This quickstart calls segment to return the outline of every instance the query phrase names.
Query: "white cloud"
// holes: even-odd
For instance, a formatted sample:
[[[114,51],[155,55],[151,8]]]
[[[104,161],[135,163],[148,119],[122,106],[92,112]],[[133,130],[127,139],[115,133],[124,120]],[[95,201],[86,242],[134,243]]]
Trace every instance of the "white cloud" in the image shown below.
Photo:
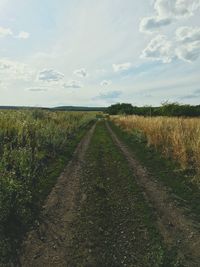
[[[79,81],[73,80],[69,81],[68,82],[63,84],[63,87],[66,88],[81,88],[82,86],[82,85]]]
[[[17,38],[22,39],[28,39],[30,37],[30,33],[23,31],[19,32],[19,34],[17,36]]]
[[[188,27],[181,27],[177,29],[176,34],[177,43],[178,43],[176,50],[176,53],[179,59],[190,62],[194,61],[198,59],[200,55],[200,27],[194,27],[196,28]]]
[[[8,36],[12,36],[13,34],[12,30],[9,28],[0,27],[0,38]]]
[[[14,65],[13,62],[6,60],[2,59],[4,60],[0,60],[0,71],[5,71],[9,69],[13,68]]]
[[[185,45],[181,46],[180,47],[176,49],[176,53],[179,58],[183,60],[188,62],[192,62],[198,59],[200,55],[200,41],[196,41],[196,42],[189,43]]]
[[[198,0],[156,0],[154,6],[158,16],[166,18],[169,17],[178,19],[180,18],[192,16],[196,10],[200,7],[200,1]]]
[[[182,42],[189,42],[200,41],[200,27],[194,27],[196,28],[188,27],[181,27],[176,30],[176,37],[177,41]]]
[[[140,31],[145,32],[151,32],[157,29],[162,26],[166,26],[170,24],[174,21],[179,19],[188,17],[193,16],[195,11],[200,7],[200,0],[156,0],[154,4],[154,9],[156,13],[155,16],[147,17],[146,17],[141,20],[140,27]]]
[[[162,63],[167,63],[171,62],[173,57],[174,57],[174,51],[172,43],[168,40],[166,36],[162,35],[159,35],[152,39],[146,48],[144,49],[142,54],[141,57],[153,60],[158,60],[164,62]]]
[[[0,73],[4,74],[4,79],[16,79],[28,81],[32,80],[34,75],[34,71],[27,65],[20,62],[13,61],[6,59],[0,59]]]
[[[126,63],[116,64],[111,65],[113,66],[114,73],[115,72],[117,72],[129,70],[132,66],[133,65],[129,62]]]
[[[108,86],[112,84],[113,83],[109,80],[104,80],[101,82],[101,86]]]
[[[200,28],[198,27],[192,28],[194,27],[181,27],[176,30],[176,38],[172,39],[172,41],[169,41],[166,36],[162,35],[159,35],[152,39],[148,45],[144,50],[141,57],[144,58],[155,60],[159,60],[165,63],[167,63],[171,62],[173,58],[178,58],[185,61],[190,62],[192,62],[196,60],[200,57]]]
[[[64,74],[61,73],[55,70],[51,69],[46,69],[42,70],[41,72],[39,72],[38,76],[38,80],[48,82],[57,82],[63,79],[64,78]]]
[[[152,33],[152,30],[156,30],[160,27],[165,26],[171,24],[172,20],[169,18],[152,17],[146,17],[142,19],[140,25],[140,31],[143,32]]]
[[[74,74],[79,77],[83,78],[88,76],[88,75],[87,71],[83,68],[79,69],[78,69],[74,71]]]
[[[28,39],[30,37],[30,33],[24,31],[20,31],[18,35],[16,36],[15,37],[13,31],[9,28],[0,27],[0,38],[1,38],[5,37],[10,36],[14,38],[24,39]]]

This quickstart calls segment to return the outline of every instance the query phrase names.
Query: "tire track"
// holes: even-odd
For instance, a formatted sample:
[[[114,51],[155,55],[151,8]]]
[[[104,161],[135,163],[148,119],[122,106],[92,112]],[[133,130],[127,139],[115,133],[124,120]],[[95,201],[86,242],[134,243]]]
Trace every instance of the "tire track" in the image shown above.
[[[129,150],[127,146],[118,138],[111,128],[107,121],[106,124],[107,128],[111,135],[113,140],[120,149],[126,158],[135,174],[137,178],[138,183],[143,189],[146,200],[151,203],[155,210],[157,217],[157,221],[158,227],[167,245],[172,248],[175,247],[178,253],[178,257],[184,265],[182,266],[191,267],[200,267],[200,233],[198,229],[199,226],[197,222],[195,223],[191,220],[185,216],[183,210],[176,205],[175,201],[171,199],[170,195],[168,192],[167,188],[160,184],[156,181],[152,179],[145,168],[135,159],[133,154]]]
[[[43,266],[47,267],[60,266],[67,266],[68,256],[68,251],[70,250],[71,242],[70,230],[72,226],[73,219],[75,215],[76,200],[79,190],[79,181],[84,161],[85,154],[87,150],[96,125],[96,123],[89,131],[79,144],[75,151],[72,159],[69,163],[64,171],[59,178],[57,183],[50,194],[43,209],[41,220],[36,229],[32,230],[28,235],[22,247],[21,255],[19,258],[19,266],[25,267],[28,266],[38,267]]]

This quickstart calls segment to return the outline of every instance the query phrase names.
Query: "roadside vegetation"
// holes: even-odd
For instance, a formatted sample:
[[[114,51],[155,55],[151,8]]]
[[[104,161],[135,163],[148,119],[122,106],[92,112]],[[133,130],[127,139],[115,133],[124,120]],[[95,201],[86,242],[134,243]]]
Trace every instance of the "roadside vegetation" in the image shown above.
[[[16,252],[20,239],[26,231],[33,223],[37,217],[44,199],[48,194],[55,183],[58,176],[71,156],[77,144],[85,132],[89,123],[95,118],[95,113],[67,112],[54,112],[35,109],[35,110],[9,110],[0,111],[0,237],[0,265],[5,261],[12,258]]]
[[[199,203],[200,199],[199,180],[199,164],[198,157],[194,157],[193,155],[198,155],[198,145],[199,135],[198,133],[200,120],[198,119],[157,118],[148,118],[132,116],[125,117],[123,116],[113,116],[111,119],[111,126],[118,135],[127,145],[136,157],[147,169],[150,174],[156,179],[168,187],[172,194],[172,198],[175,198],[181,206],[185,207],[185,213],[200,221],[200,208]],[[180,158],[176,156],[180,154]],[[188,161],[184,161],[186,157]]]
[[[200,119],[196,118],[191,119],[183,118],[174,118],[158,117],[154,118],[137,116],[113,116],[112,119],[116,124],[124,129],[129,132],[134,132],[142,139],[147,141],[147,147],[154,147],[156,151],[161,152],[164,157],[172,159],[179,164],[181,169],[190,171],[194,176],[193,180],[200,186]]]

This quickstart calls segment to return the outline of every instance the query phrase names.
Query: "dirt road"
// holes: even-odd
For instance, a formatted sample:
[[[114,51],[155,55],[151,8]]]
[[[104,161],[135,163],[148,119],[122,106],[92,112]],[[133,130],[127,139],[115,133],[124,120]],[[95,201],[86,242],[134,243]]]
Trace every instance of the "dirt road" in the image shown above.
[[[101,121],[88,132],[75,151],[73,158],[59,178],[57,184],[49,196],[43,209],[42,216],[36,229],[30,232],[25,240],[19,261],[21,267],[31,266],[38,267],[42,266],[91,267],[119,267],[123,266],[134,267],[179,267],[200,267],[200,235],[193,222],[184,215],[182,211],[171,198],[167,189],[153,179],[134,157],[132,153],[115,134],[108,124]]]
[[[142,186],[145,196],[146,200],[150,202],[154,208],[157,215],[157,224],[160,231],[167,245],[172,247],[175,246],[179,254],[179,256],[186,265],[187,266],[200,266],[200,233],[198,230],[198,224],[185,216],[184,212],[181,208],[177,206],[176,202],[172,200],[167,188],[160,184],[156,181],[149,175],[147,171],[135,158],[133,154],[128,148],[116,135],[111,128],[107,122],[106,125],[114,141],[123,153],[124,154],[136,176],[138,184]]]
[[[39,223],[37,228],[30,232],[26,240],[23,245],[23,252],[20,258],[20,266],[31,266],[35,267],[44,266],[67,266],[66,263],[67,253],[71,238],[70,234],[71,224],[73,221],[76,202],[76,198],[79,192],[79,184],[82,167],[86,151],[89,145],[92,136],[95,129],[95,124],[80,143],[74,153],[73,158],[59,178],[57,183],[48,198],[44,207],[43,208],[42,219]]]

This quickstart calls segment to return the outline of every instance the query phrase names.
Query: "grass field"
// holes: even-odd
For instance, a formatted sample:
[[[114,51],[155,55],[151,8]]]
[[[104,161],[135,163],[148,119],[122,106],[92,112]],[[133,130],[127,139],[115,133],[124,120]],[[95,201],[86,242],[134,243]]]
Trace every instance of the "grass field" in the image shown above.
[[[200,208],[199,204],[200,200],[200,191],[196,184],[192,180],[195,174],[189,170],[180,169],[179,164],[173,160],[165,157],[158,151],[153,148],[148,146],[147,141],[138,131],[128,131],[122,127],[118,127],[112,120],[111,125],[113,129],[124,142],[134,153],[134,154],[141,164],[146,167],[149,173],[159,182],[168,187],[171,193],[171,197],[178,201],[180,206],[185,207],[185,211],[189,216],[193,217],[200,222]]]
[[[45,198],[55,183],[57,177],[64,167],[71,156],[77,144],[87,129],[87,125],[95,118],[95,113],[54,112],[37,110],[32,111],[28,110],[8,111],[0,111],[0,237],[0,260],[9,258],[18,245],[19,239],[22,235],[33,223]]]
[[[142,139],[147,141],[147,147],[154,147],[155,150],[161,152],[167,159],[170,158],[179,164],[180,168],[187,170],[194,174],[193,179],[200,187],[200,118],[178,118],[156,117],[128,116],[113,116],[112,119],[117,125],[130,132],[134,132],[142,142]]]
[[[199,207],[200,191],[197,185],[198,167],[194,140],[198,135],[198,119],[193,119],[126,117],[120,116],[109,118],[101,114],[86,112],[56,112],[36,110],[1,111],[0,122],[0,186],[0,266],[34,266],[119,267],[197,267],[200,262],[200,252],[198,248],[200,244],[200,211]],[[186,155],[184,159],[176,155]],[[186,136],[187,130],[191,136]],[[195,176],[195,182],[191,180]]]

